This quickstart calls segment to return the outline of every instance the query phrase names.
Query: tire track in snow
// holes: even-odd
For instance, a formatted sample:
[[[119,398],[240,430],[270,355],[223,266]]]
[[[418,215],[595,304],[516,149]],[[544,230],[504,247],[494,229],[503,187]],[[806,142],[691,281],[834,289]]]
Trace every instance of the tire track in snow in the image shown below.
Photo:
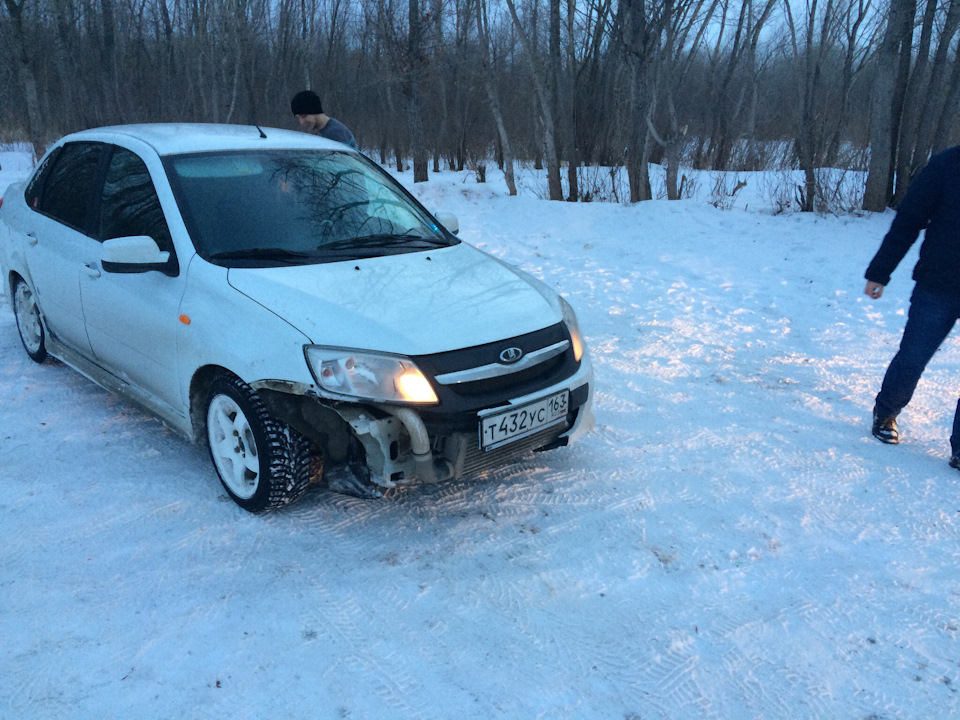
[[[389,649],[382,655],[376,649],[377,643],[371,643],[369,636],[361,627],[369,624],[370,616],[351,591],[335,599],[327,588],[326,577],[322,576],[310,587],[315,594],[309,609],[300,615],[303,626],[315,630],[317,640],[324,639],[332,643],[332,655],[338,659],[322,674],[328,678],[340,676],[340,666],[344,666],[351,677],[362,678],[363,685],[371,690],[396,717],[414,718],[429,717],[429,713],[411,704],[408,700],[422,695],[422,684],[409,669],[410,657]]]
[[[723,663],[729,672],[728,680],[734,683],[743,697],[753,699],[773,717],[833,717],[830,692],[820,668],[805,668],[796,663],[786,664],[770,650],[783,640],[780,636],[786,627],[796,628],[790,634],[799,636],[806,630],[813,630],[818,642],[829,642],[829,638],[811,625],[811,619],[820,615],[820,609],[812,603],[798,601],[748,619],[726,615],[721,607],[703,613],[711,618],[707,638],[717,637],[728,648],[723,655]],[[767,692],[764,678],[772,677],[790,678],[791,692],[776,691],[773,695]],[[798,713],[797,699],[811,709]]]

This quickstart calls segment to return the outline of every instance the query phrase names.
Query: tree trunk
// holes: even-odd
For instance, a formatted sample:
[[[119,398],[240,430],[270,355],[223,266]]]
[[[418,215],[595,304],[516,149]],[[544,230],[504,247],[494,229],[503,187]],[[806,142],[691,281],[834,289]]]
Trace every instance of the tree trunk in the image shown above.
[[[892,196],[891,176],[895,154],[894,140],[897,136],[895,115],[897,90],[895,84],[900,48],[906,39],[909,45],[909,37],[905,32],[905,28],[911,28],[915,4],[914,0],[891,0],[886,30],[877,54],[877,70],[873,91],[870,128],[870,158],[864,196],[863,208],[868,211],[881,212],[887,208]]]
[[[395,162],[395,166],[398,172],[404,172],[403,155],[399,136],[394,128],[385,138],[388,138],[393,147],[393,151]],[[388,117],[395,118],[398,116],[395,103],[393,97],[393,93],[389,85],[385,85],[383,91],[387,108]],[[388,140],[385,139],[385,145]]]
[[[524,49],[527,61],[540,107],[543,145],[547,168],[549,199],[554,200],[563,200],[562,186],[560,180],[559,163],[556,150],[555,127],[548,91],[535,63],[535,58],[532,45],[522,26],[513,0],[507,0],[507,5],[512,19]]]
[[[564,119],[565,143],[568,165],[568,201],[576,203],[579,199],[579,192],[578,173],[580,162],[580,155],[576,140],[576,110],[577,99],[575,43],[574,42],[576,1],[572,0],[567,0],[567,33],[568,37],[567,56],[567,80],[566,85]]]
[[[622,36],[624,58],[627,70],[628,93],[626,166],[630,189],[630,202],[638,202],[652,199],[648,168],[650,135],[647,122],[651,100],[648,73],[650,40],[648,32],[644,0],[623,0],[620,7],[620,24]]]
[[[561,90],[560,5],[562,0],[549,0],[549,19],[547,81],[551,114],[553,121],[558,124],[551,128],[554,143],[553,152],[559,160],[563,158],[563,153],[567,150],[561,143],[561,137],[566,136],[561,128],[563,116],[560,96]]]
[[[117,76],[115,64],[116,52],[116,23],[114,13],[113,0],[101,0],[101,9],[103,29],[103,43],[101,51],[101,75],[99,84],[104,94],[104,105],[107,111],[108,122],[121,122],[120,104],[118,99]]]
[[[937,153],[947,148],[951,140],[952,133],[956,128],[956,120],[958,109],[960,105],[960,47],[959,45],[953,60],[953,68],[948,90],[940,116],[933,143],[932,152]]]
[[[85,114],[88,103],[81,103],[77,101],[77,85],[75,81],[76,72],[75,59],[75,48],[73,40],[72,16],[75,11],[72,3],[67,0],[54,0],[53,7],[56,23],[58,44],[55,50],[55,57],[57,69],[63,89],[61,99],[72,117],[62,118],[67,127],[82,126],[87,125],[78,115]]]
[[[509,138],[495,81],[495,76],[490,55],[486,1],[480,0],[477,4],[478,36],[481,56],[481,68],[490,108],[496,124],[498,134],[500,154],[499,163],[504,172],[509,195],[516,196],[517,192],[514,175],[514,161]]]
[[[921,37],[913,69],[910,73],[901,118],[898,141],[894,190],[894,203],[898,203],[905,194],[912,176],[912,170],[914,166],[914,150],[918,140],[918,126],[921,120],[920,114],[924,96],[931,91],[928,74],[930,50],[938,0],[928,0],[921,28]],[[941,90],[937,88],[938,95]]]
[[[18,3],[14,0],[4,0],[11,19],[16,46],[18,64],[17,68],[20,78],[27,111],[27,132],[28,138],[33,148],[33,157],[36,162],[46,151],[46,145],[43,139],[43,131],[39,105],[39,98],[36,79],[32,67],[23,25],[23,12],[25,0]]]
[[[960,0],[952,0],[941,30],[937,48],[931,68],[931,73],[919,115],[911,156],[909,171],[911,177],[915,175],[929,159],[934,142],[934,131],[943,106],[950,93],[944,93],[948,51],[960,22]]]
[[[409,66],[407,82],[407,108],[413,159],[414,183],[428,181],[428,155],[424,135],[422,113],[420,98],[420,84],[423,66],[421,35],[421,21],[419,9],[419,0],[409,0],[409,29],[408,60]]]

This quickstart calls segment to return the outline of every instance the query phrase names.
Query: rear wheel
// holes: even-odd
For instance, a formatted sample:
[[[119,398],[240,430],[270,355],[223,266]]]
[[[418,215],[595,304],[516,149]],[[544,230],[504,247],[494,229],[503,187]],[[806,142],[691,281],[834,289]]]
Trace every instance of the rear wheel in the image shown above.
[[[221,481],[231,498],[245,510],[256,513],[278,508],[299,499],[308,489],[310,477],[310,447],[306,438],[285,424],[272,417],[254,391],[239,379],[230,375],[222,375],[214,380],[207,395],[206,433],[212,459]]]
[[[24,348],[30,358],[36,362],[41,363],[47,358],[44,329],[41,321],[39,308],[32,290],[24,280],[18,280],[13,295],[13,307],[16,318],[19,335]]]

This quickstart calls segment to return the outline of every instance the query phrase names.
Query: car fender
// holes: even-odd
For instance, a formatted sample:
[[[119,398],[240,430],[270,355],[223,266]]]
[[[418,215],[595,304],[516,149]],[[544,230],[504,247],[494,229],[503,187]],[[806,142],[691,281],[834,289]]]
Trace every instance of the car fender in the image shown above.
[[[180,307],[180,327],[178,335],[178,356],[181,397],[185,408],[190,409],[191,385],[198,372],[207,367],[222,367],[250,385],[275,379],[312,386],[313,380],[306,362],[303,347],[310,341],[304,334],[276,314],[231,287],[227,281],[228,269],[211,264],[194,254],[189,263],[186,288]]]
[[[12,236],[1,204],[0,206],[0,278],[3,282],[0,285],[0,295],[10,295],[11,289],[9,285],[10,273],[10,262],[7,258],[12,252]],[[9,202],[5,196],[4,201]]]
[[[19,275],[33,288],[33,282],[26,259],[25,250],[26,234],[29,229],[24,227],[24,214],[27,210],[23,194],[26,184],[26,180],[10,185],[4,194],[3,205],[0,209],[0,271],[3,281],[2,292],[9,296],[12,290],[11,281],[14,274]]]

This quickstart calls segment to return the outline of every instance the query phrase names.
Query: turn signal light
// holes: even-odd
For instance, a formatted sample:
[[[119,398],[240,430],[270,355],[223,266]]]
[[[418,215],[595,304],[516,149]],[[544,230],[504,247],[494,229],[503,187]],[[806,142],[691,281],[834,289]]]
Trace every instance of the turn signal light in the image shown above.
[[[571,337],[575,361],[579,362],[583,355],[583,344],[578,332],[571,329]]]
[[[397,378],[397,387],[406,400],[413,402],[425,402],[432,403],[437,402],[437,396],[427,380],[419,371],[413,370],[408,370]]]

